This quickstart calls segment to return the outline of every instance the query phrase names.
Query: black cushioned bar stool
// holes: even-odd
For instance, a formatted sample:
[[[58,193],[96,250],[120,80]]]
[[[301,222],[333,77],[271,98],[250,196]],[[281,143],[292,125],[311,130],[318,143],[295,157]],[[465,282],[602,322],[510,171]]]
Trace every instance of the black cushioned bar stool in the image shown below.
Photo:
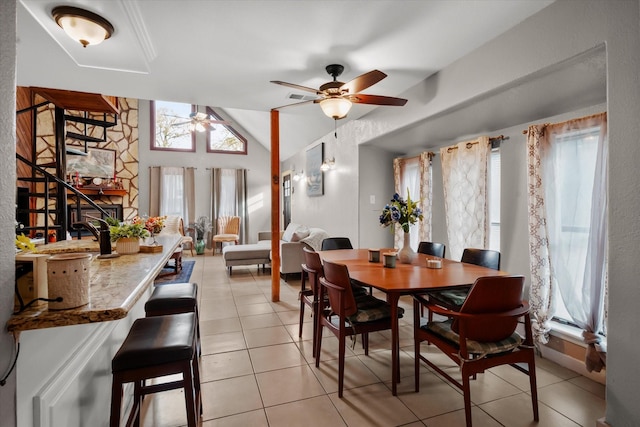
[[[158,285],[154,287],[152,294],[145,304],[146,317],[193,312],[196,316],[196,333],[198,356],[200,353],[200,338],[197,303],[197,283],[177,283],[173,284]]]
[[[184,389],[188,427],[195,427],[201,414],[201,400],[199,370],[196,346],[196,313],[183,313],[171,315],[140,318],[135,321],[123,343],[112,360],[112,371],[113,375],[111,404],[110,427],[119,426],[123,392],[122,388],[125,383],[134,382],[134,401],[126,425],[140,425],[140,414],[143,397],[148,394],[180,388]],[[182,379],[165,383],[146,385],[145,380],[182,373]]]

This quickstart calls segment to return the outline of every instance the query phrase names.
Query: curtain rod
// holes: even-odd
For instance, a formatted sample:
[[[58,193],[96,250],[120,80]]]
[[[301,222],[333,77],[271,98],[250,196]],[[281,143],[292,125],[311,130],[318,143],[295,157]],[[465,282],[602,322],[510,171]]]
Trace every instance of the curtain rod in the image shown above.
[[[504,140],[508,140],[509,138],[508,136],[500,135],[493,137],[489,137],[489,143],[493,140],[499,140],[503,141]],[[479,141],[474,141],[476,142],[469,142],[466,144],[466,148],[469,149],[474,145],[479,143]],[[458,147],[457,145],[448,148],[447,151],[450,152],[459,148]],[[437,153],[430,153],[433,155],[439,154]]]
[[[589,115],[574,119],[567,120],[562,122],[552,123],[548,122],[538,126],[542,127],[543,129],[551,125],[561,125],[577,120],[582,120],[594,118],[598,116],[600,116],[607,113],[606,111],[602,112]],[[522,135],[527,135],[529,130],[526,129],[522,131]]]
[[[179,166],[149,166],[149,168],[153,168],[168,167],[181,167]],[[197,169],[197,167],[184,167],[182,168],[189,169]]]

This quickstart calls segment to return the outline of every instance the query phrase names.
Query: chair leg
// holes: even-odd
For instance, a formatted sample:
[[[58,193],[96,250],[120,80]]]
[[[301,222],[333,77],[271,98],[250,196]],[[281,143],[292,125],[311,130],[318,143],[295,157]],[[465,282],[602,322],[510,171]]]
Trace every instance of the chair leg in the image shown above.
[[[339,341],[339,360],[338,379],[339,387],[338,394],[339,398],[343,398],[344,374],[345,356],[346,336],[341,330]]]
[[[305,305],[304,298],[301,294],[300,299],[300,309],[299,328],[299,338],[302,337],[304,315]]]
[[[119,427],[120,423],[120,416],[123,390],[122,389],[122,383],[116,374],[114,375],[112,381],[111,411],[110,414],[110,427]]]
[[[536,422],[539,421],[538,403],[537,392],[537,387],[535,371],[535,363],[532,355],[532,360],[528,364],[530,385],[531,389],[531,394],[532,404],[534,419]]]
[[[472,427],[471,403],[470,396],[470,382],[469,375],[463,370],[462,375],[463,389],[463,393],[465,413],[466,427]]]
[[[316,359],[315,366],[319,368],[322,339],[323,328],[322,324],[319,324],[319,325],[316,332],[316,336],[315,357]]]
[[[316,356],[317,336],[318,325],[319,315],[319,304],[315,299],[313,302],[312,309],[313,323],[312,321],[313,327],[313,336],[312,340],[313,356],[314,358]]]

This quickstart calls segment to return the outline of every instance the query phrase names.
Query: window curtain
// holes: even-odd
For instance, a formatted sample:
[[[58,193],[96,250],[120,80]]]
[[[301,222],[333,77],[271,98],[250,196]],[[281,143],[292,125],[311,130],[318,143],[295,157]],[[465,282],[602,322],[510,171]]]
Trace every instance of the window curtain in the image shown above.
[[[449,147],[444,147],[440,149],[442,167],[447,231],[449,243],[448,251],[452,259],[460,259],[464,248],[470,247],[479,248],[488,248],[489,224],[487,195],[488,181],[488,164],[491,147],[488,136],[482,136],[475,140],[462,142]]]
[[[211,186],[212,190],[211,201],[211,216],[215,227],[217,222],[217,218],[221,216],[240,216],[240,243],[247,243],[248,217],[246,181],[247,169],[231,169],[213,168],[211,174]],[[211,248],[211,240],[206,244]]]
[[[585,363],[589,371],[599,371],[606,365],[606,342],[602,333],[605,329],[606,319],[605,298],[607,291],[607,168],[608,152],[606,112],[587,117],[553,125],[529,126],[527,144],[528,155],[529,219],[531,283],[530,296],[534,333],[538,342],[546,343],[555,309],[555,298],[562,297],[566,308],[574,323],[583,329],[584,342],[588,345]],[[577,157],[580,153],[579,146],[575,146],[565,136],[589,129],[596,129],[598,133],[593,178],[576,180],[569,183],[558,182],[563,168],[570,167],[573,175],[580,177],[587,163]],[[585,232],[579,233],[567,231],[562,221],[572,224],[578,223],[575,219],[584,214],[579,203],[566,202],[567,197],[580,198],[591,197],[591,208],[589,213],[586,250],[583,240]],[[576,159],[570,166],[560,162],[560,152],[569,149],[576,151]],[[591,169],[583,175],[591,176]]]
[[[194,222],[195,210],[195,189],[194,168],[172,167],[166,167],[150,167],[150,199],[149,216],[170,215],[179,215],[187,225]]]
[[[425,152],[416,157],[408,158],[398,158],[394,159],[394,170],[395,192],[401,195],[406,200],[410,194],[412,200],[418,202],[418,205],[423,212],[423,220],[410,226],[411,246],[416,251],[420,241],[431,241],[431,215],[432,195],[431,182],[431,167],[429,153]],[[401,228],[397,227],[394,234],[394,247],[401,247],[403,240],[403,233]]]

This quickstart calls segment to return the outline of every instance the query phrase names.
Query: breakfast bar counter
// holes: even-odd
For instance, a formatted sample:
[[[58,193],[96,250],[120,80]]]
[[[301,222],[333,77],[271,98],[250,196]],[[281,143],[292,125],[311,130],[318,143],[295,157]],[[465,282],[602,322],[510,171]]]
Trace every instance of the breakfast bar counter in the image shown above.
[[[17,427],[59,427],[108,425],[111,384],[111,360],[124,340],[134,320],[145,316],[144,305],[152,293],[154,280],[181,242],[180,236],[155,236],[162,248],[162,252],[128,254],[113,258],[99,258],[99,245],[92,239],[69,240],[38,246],[38,254],[51,254],[87,252],[94,254],[89,267],[88,303],[80,307],[60,310],[50,310],[46,301],[12,316],[5,327],[14,334],[19,350],[16,363],[17,391]],[[126,392],[125,401],[130,403],[133,399],[132,388]]]
[[[126,317],[131,309],[145,292],[156,276],[161,270],[180,243],[180,238],[176,236],[157,236],[158,243],[163,247],[162,252],[123,255],[113,258],[98,258],[99,249],[98,242],[89,239],[61,241],[38,247],[38,254],[54,254],[74,252],[89,252],[95,254],[90,264],[89,303],[78,308],[59,310],[49,310],[47,302],[41,302],[10,318],[6,327],[11,332],[116,320]]]

